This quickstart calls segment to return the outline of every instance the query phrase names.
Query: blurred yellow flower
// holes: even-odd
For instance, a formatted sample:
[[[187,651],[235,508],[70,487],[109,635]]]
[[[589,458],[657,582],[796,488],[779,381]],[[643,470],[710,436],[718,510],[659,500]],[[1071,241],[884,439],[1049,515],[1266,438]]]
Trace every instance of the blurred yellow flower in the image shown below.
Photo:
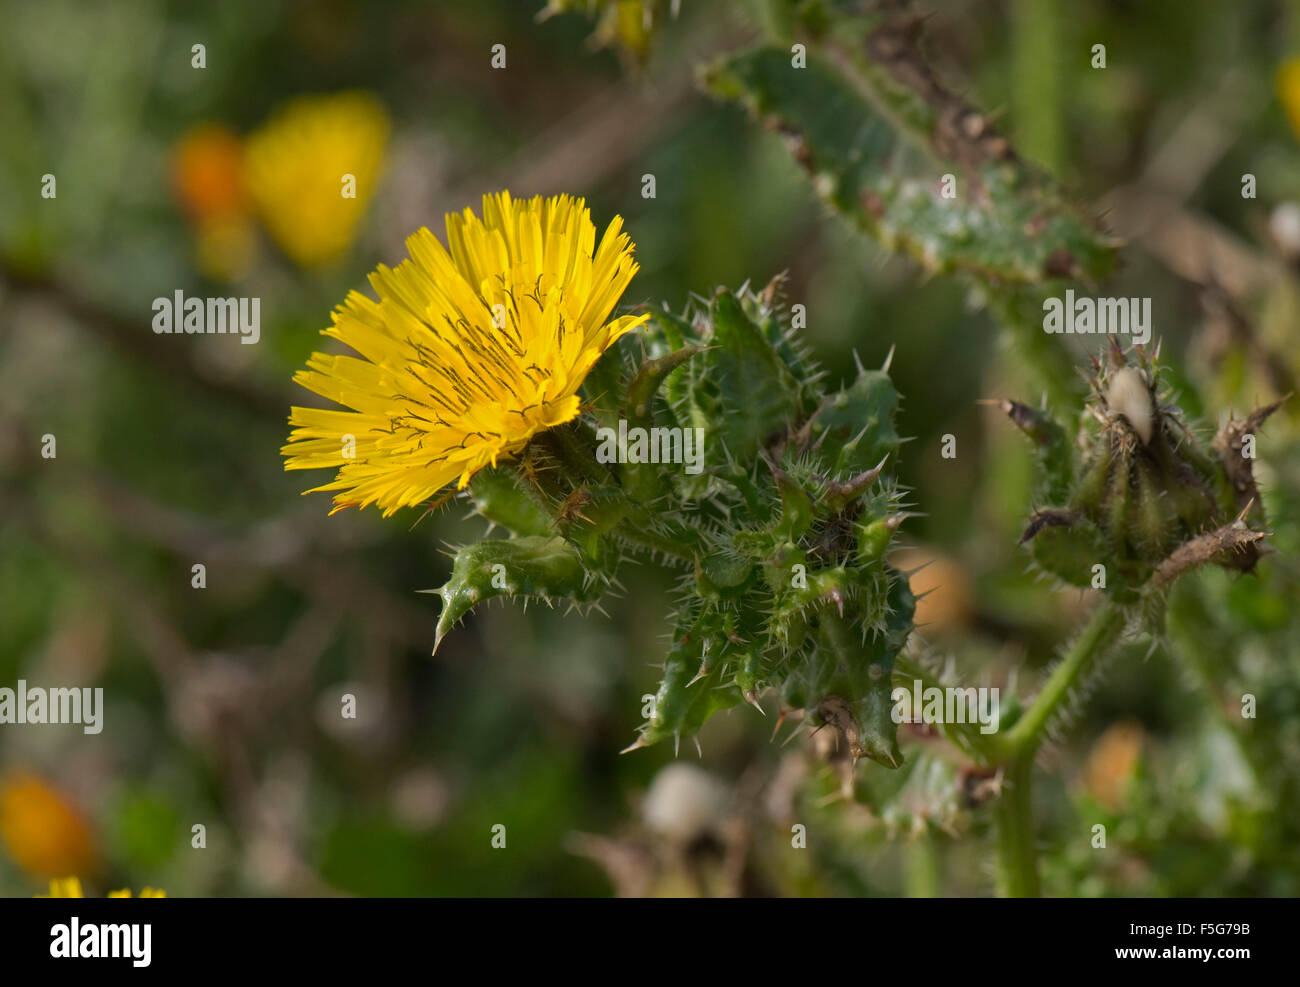
[[[282,250],[300,266],[311,267],[326,264],[338,258],[352,242],[365,209],[375,191],[382,167],[389,130],[389,118],[380,101],[365,92],[301,97],[284,106],[246,140],[245,179],[263,223]]]
[[[1277,83],[1280,100],[1296,137],[1300,138],[1300,58],[1293,58],[1283,63],[1278,72]]]
[[[42,880],[70,873],[92,873],[96,868],[97,856],[90,824],[64,795],[37,775],[21,771],[7,777],[0,786],[0,836],[9,855],[21,869],[34,878]]]
[[[75,877],[52,879],[49,886],[49,895],[37,895],[38,898],[67,899],[79,899],[85,897],[80,881]]]
[[[85,896],[79,879],[75,877],[69,877],[50,881],[50,893],[46,895],[38,895],[37,898],[84,898]],[[145,887],[140,893],[139,898],[166,898],[166,893],[162,890]],[[128,889],[111,891],[105,896],[109,898],[132,898],[132,892]]]
[[[252,216],[252,202],[244,181],[244,143],[238,136],[223,125],[205,124],[186,132],[173,148],[171,165],[172,185],[176,199],[196,227],[196,265],[203,274],[218,280],[235,280],[246,274],[251,267],[256,253],[256,231]]]
[[[314,490],[337,491],[334,510],[377,503],[385,515],[422,502],[455,480],[462,489],[474,473],[520,451],[535,433],[572,420],[580,411],[577,390],[597,360],[613,342],[645,321],[648,316],[607,319],[637,269],[630,239],[615,216],[599,242],[584,200],[565,195],[521,201],[504,192],[484,197],[482,220],[469,209],[445,218],[449,253],[426,227],[406,240],[410,258],[391,270],[382,264],[370,277],[378,302],[354,291],[333,314],[333,326],[322,332],[350,346],[359,356],[314,354],[294,381],[352,411],[292,408],[286,469],[339,468],[336,480]]]

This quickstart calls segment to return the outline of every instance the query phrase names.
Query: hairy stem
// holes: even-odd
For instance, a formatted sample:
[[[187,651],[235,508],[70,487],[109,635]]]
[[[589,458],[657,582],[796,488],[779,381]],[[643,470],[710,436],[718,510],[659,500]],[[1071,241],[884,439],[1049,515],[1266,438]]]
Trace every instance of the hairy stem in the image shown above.
[[[1070,693],[1090,672],[1098,659],[1104,655],[1116,641],[1125,624],[1126,616],[1124,609],[1107,597],[1094,610],[1084,628],[1071,644],[1030,707],[1012,729],[1004,741],[1006,752],[1010,758],[1026,754],[1032,758],[1040,743],[1046,726]]]
[[[1032,805],[1032,773],[1035,756],[1047,726],[1069,694],[1087,675],[1103,655],[1114,645],[1126,622],[1125,609],[1106,597],[1093,612],[1083,630],[1075,639],[1028,710],[1002,741],[1003,788],[994,810],[996,833],[998,893],[1007,897],[1036,897],[1040,894]]]

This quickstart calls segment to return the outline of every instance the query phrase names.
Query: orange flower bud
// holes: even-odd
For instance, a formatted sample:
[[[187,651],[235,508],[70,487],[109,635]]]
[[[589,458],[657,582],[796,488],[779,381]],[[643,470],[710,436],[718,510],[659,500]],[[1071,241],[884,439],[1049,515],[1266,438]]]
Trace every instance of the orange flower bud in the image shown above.
[[[96,870],[97,856],[90,824],[62,793],[34,774],[20,772],[9,775],[0,786],[0,836],[10,856],[20,868],[32,877],[42,880],[75,875],[85,876]]]

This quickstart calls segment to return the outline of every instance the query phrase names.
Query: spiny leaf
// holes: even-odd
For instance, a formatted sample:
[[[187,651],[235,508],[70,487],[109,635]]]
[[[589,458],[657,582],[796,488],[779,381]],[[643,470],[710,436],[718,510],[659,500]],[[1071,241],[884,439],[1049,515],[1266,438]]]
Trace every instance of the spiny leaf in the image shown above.
[[[443,599],[443,609],[437,626],[435,650],[449,629],[480,602],[498,596],[537,597],[548,600],[566,599],[578,602],[594,602],[603,586],[603,581],[588,574],[578,549],[560,537],[528,536],[514,539],[484,541],[461,548],[456,554],[451,575],[443,586],[435,592]]]
[[[893,424],[893,416],[897,408],[899,397],[888,375],[880,371],[863,371],[847,386],[832,396],[813,417],[809,431],[813,443],[820,447],[820,451],[834,473],[858,475],[879,465],[884,458],[896,450],[901,440]]]
[[[1063,197],[1055,185],[1009,153],[967,153],[960,142],[933,139],[945,112],[924,113],[924,101],[883,83],[880,72],[869,71],[866,52],[840,48],[835,63],[810,51],[806,67],[794,68],[789,49],[762,47],[723,60],[705,73],[705,84],[717,96],[741,103],[770,130],[780,133],[826,203],[890,250],[905,254],[931,272],[964,272],[1006,283],[1033,283],[1056,277],[1101,278],[1114,263],[1113,245]],[[940,180],[945,173],[956,177],[955,198],[944,197]],[[923,130],[921,134],[904,132],[899,121]],[[899,102],[911,109],[900,115]],[[968,119],[984,121],[978,112]]]
[[[722,688],[722,664],[709,651],[717,643],[718,618],[716,613],[709,612],[694,620],[687,618],[679,624],[650,717],[644,726],[636,746],[646,746],[670,738],[677,742],[684,736],[694,736],[713,713],[738,704],[742,698],[735,688]]]
[[[772,434],[783,430],[791,418],[798,414],[800,404],[798,384],[772,344],[747,316],[734,294],[723,290],[714,298],[710,308],[711,326],[710,347],[696,363],[701,364],[696,381],[703,394],[699,399],[710,419],[709,463],[719,462],[723,448],[735,456],[751,456]]]

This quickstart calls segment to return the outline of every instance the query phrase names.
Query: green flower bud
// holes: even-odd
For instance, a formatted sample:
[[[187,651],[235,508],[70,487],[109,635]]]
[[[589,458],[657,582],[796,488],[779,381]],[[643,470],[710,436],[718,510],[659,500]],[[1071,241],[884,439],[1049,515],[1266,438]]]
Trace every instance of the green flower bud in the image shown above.
[[[1021,543],[1029,543],[1036,562],[1045,570],[1074,585],[1102,587],[1091,576],[1096,565],[1104,566],[1107,576],[1105,588],[1120,599],[1130,599],[1150,581],[1159,568],[1190,544],[1202,544],[1208,553],[1200,561],[1249,569],[1259,555],[1254,540],[1232,538],[1233,552],[1208,550],[1225,539],[1197,540],[1223,529],[1252,504],[1233,493],[1254,488],[1249,459],[1225,453],[1233,439],[1222,432],[1211,450],[1205,450],[1177,407],[1159,400],[1159,365],[1140,347],[1126,353],[1113,343],[1104,361],[1094,361],[1091,397],[1084,411],[1083,444],[1076,468],[1059,461],[1057,436],[1041,416],[1014,402],[1001,402],[1011,419],[1042,448],[1052,450],[1041,464],[1051,475],[1045,487],[1050,505],[1038,510],[1029,522]],[[1251,428],[1256,428],[1276,405],[1252,415]],[[1073,490],[1061,490],[1061,477],[1079,475]]]

